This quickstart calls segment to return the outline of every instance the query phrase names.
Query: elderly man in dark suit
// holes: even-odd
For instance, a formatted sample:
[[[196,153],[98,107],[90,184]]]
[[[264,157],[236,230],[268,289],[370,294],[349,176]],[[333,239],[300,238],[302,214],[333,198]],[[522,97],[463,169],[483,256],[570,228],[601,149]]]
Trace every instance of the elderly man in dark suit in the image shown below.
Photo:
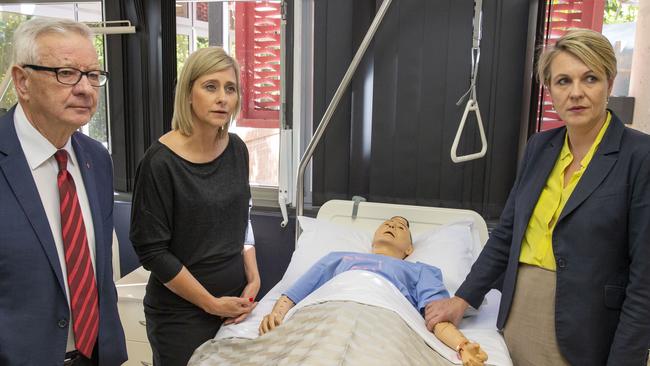
[[[101,71],[89,28],[82,24],[65,20],[33,19],[19,26],[14,37],[14,65],[11,71],[19,103],[0,119],[0,365],[121,365],[126,359],[125,339],[118,316],[111,254],[113,219],[112,163],[107,150],[99,143],[77,132],[96,111],[99,88],[105,85],[108,73]]]

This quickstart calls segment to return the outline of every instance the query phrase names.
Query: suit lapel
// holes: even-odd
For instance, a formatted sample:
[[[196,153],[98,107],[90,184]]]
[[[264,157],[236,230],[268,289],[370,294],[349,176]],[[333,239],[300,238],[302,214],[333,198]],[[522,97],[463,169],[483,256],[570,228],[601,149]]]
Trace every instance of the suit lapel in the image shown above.
[[[608,175],[618,158],[618,153],[623,133],[625,128],[615,115],[612,114],[612,119],[600,145],[589,164],[584,174],[581,178],[566,204],[558,220],[558,222],[575,210],[587,197],[589,197]]]
[[[528,225],[530,218],[548,178],[549,175],[555,165],[557,158],[562,147],[566,130],[562,129],[548,140],[537,158],[533,161],[529,162],[533,171],[529,180],[520,184],[521,187],[526,187],[526,189],[522,194],[522,203],[520,208],[524,215],[523,220],[519,221],[521,226],[515,242],[519,243],[523,240],[523,236]]]
[[[91,213],[94,231],[95,241],[95,252],[96,280],[98,288],[101,294],[101,283],[103,282],[98,280],[103,276],[104,267],[102,258],[104,258],[105,252],[104,244],[102,240],[104,236],[102,224],[103,218],[99,204],[95,175],[93,169],[93,164],[89,156],[80,142],[77,137],[78,132],[72,135],[72,143],[79,166],[83,181]]]
[[[13,118],[13,109],[0,119],[0,153],[7,156],[0,155],[0,167],[14,194],[38,238],[52,268],[56,276],[61,289],[65,295],[65,288],[59,258],[46,214],[44,209],[35,183],[27,161],[20,145],[15,129]]]

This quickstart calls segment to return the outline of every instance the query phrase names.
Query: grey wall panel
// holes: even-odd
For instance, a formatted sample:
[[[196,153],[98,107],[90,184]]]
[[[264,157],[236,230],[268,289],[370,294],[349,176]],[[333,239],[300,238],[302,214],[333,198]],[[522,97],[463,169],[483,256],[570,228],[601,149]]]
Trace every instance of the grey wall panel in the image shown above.
[[[374,13],[374,1],[370,0],[351,1],[347,0],[316,0],[314,8],[315,14],[314,25],[315,43],[314,52],[314,130],[320,121],[352,59],[367,27],[358,27],[359,23],[369,23]],[[333,198],[345,198],[349,196],[351,140],[351,131],[350,124],[352,112],[352,95],[363,85],[356,80],[342,99],[316,152],[313,162],[313,201],[318,202]]]
[[[115,189],[124,192],[131,191],[137,166],[146,149],[165,132],[170,130],[173,111],[173,99],[176,74],[176,45],[175,0],[105,0],[106,20],[129,20],[136,28],[135,34],[107,37],[108,41],[107,65],[110,72],[109,92],[110,98],[110,116],[113,158],[115,162]]]
[[[529,3],[522,0],[486,1],[483,5],[483,34],[478,85],[478,99],[489,142],[488,155],[477,161],[454,164],[448,155],[465,106],[456,106],[456,102],[469,86],[471,62],[473,0],[394,0],[375,38],[366,68],[373,71],[355,75],[356,85],[363,85],[364,78],[371,77],[372,93],[371,113],[372,133],[369,146],[358,147],[359,139],[350,138],[349,131],[359,130],[361,112],[354,110],[351,115],[345,102],[339,107],[339,120],[329,133],[325,149],[317,152],[314,174],[314,200],[317,205],[327,200],[360,194],[376,201],[475,209],[491,219],[499,215],[516,172],[517,140],[522,125],[521,112]],[[332,6],[337,1],[317,1],[316,16],[317,22],[324,8],[328,9],[328,21],[322,23],[315,41],[316,60],[324,53],[347,51],[351,41],[337,33],[348,28],[349,11],[372,21],[372,12],[361,13],[358,9],[336,7],[336,21],[331,19]],[[459,155],[480,150],[480,140],[475,120],[471,115],[459,147]],[[331,88],[331,73],[326,77],[316,69],[315,94],[320,93],[322,106],[332,97],[323,91],[326,84]],[[320,61],[346,67],[350,61],[345,57],[328,57]],[[366,189],[349,177],[368,176]],[[360,156],[359,151],[370,148],[370,157]],[[350,100],[358,90],[353,81]],[[315,108],[315,117],[319,117],[319,110]],[[338,169],[330,168],[334,161]],[[343,184],[347,178],[352,184]],[[331,70],[334,66],[321,66]]]

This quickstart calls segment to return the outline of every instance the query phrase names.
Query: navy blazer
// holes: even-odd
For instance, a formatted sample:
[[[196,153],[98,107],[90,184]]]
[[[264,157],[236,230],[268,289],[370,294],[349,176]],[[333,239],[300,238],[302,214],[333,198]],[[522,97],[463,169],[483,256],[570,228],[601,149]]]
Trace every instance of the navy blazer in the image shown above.
[[[650,346],[650,136],[626,127],[613,114],[611,123],[591,161],[565,206],[554,229],[552,244],[557,266],[555,315],[556,335],[561,353],[573,365],[626,365],[645,366]],[[494,283],[502,279],[502,296],[497,324],[501,330],[505,325],[512,302],[518,268],[522,242],[530,217],[564,142],[566,128],[562,127],[534,135],[527,144],[525,155],[497,228],[493,232],[467,278],[456,294],[476,308]]]
[[[0,365],[62,365],[66,351],[70,312],[67,301],[59,259],[46,214],[31,172],[15,131],[13,109],[0,119]],[[98,358],[101,366],[121,365],[127,359],[124,334],[120,322],[117,309],[117,294],[113,280],[112,261],[113,206],[112,163],[109,154],[100,143],[78,132],[72,135],[72,145],[78,160],[91,211],[95,236],[96,254],[95,260],[99,302]]]

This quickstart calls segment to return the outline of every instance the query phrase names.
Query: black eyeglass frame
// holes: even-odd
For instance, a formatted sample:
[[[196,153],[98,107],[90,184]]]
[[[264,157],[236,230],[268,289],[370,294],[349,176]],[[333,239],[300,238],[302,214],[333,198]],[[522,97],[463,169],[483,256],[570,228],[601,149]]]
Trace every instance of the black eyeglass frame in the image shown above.
[[[38,65],[28,64],[24,64],[22,67],[40,71],[47,71],[54,72],[56,77],[57,81],[62,84],[72,86],[77,85],[81,80],[84,74],[92,86],[97,87],[105,86],[108,80],[109,72],[101,70],[96,70],[82,71],[76,68],[72,67],[50,67]],[[59,79],[59,74],[60,70],[73,70],[79,73],[77,81],[73,83],[64,82]],[[100,77],[104,76],[103,83],[101,80],[98,85],[94,85],[90,78],[88,76],[92,73],[99,73]]]

